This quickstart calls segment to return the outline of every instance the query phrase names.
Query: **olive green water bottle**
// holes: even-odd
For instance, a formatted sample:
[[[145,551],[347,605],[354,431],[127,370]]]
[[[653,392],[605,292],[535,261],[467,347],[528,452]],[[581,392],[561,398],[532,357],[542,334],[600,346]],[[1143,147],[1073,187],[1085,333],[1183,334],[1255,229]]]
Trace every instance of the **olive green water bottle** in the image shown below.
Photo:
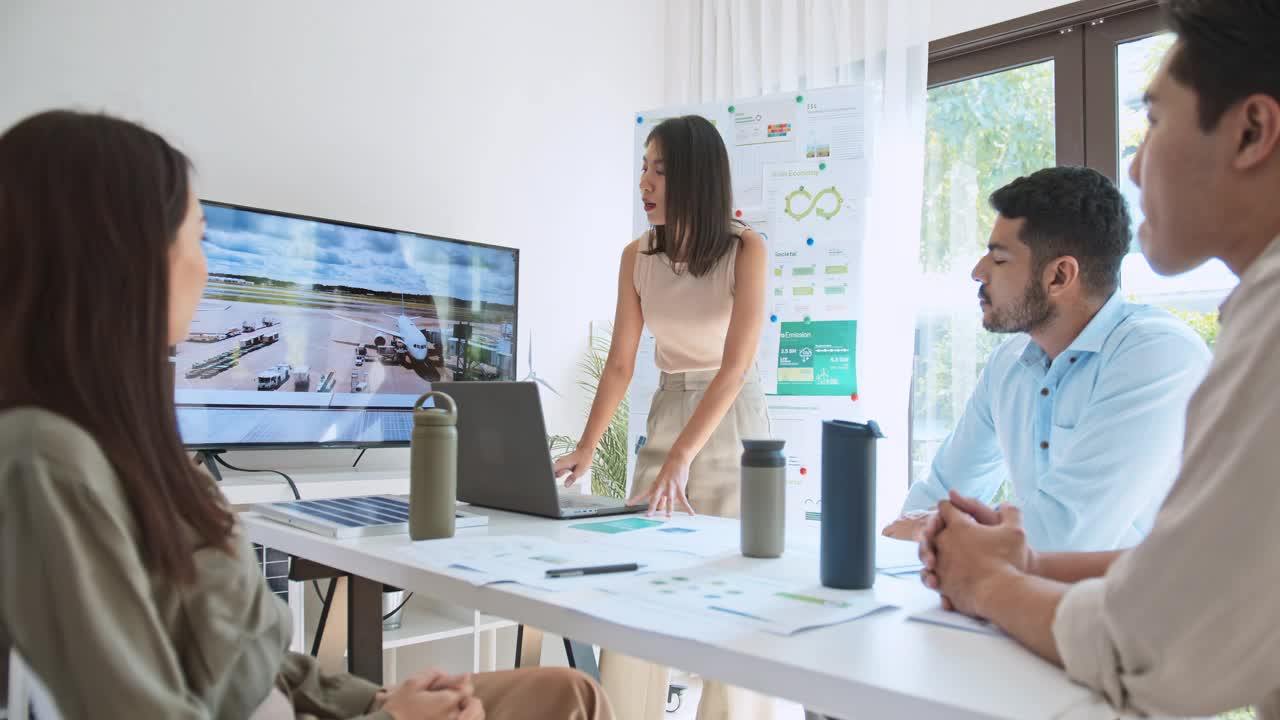
[[[445,393],[433,391],[422,395],[416,402],[414,408],[414,429],[411,437],[409,532],[411,539],[420,540],[453,537],[455,529],[457,446],[457,407],[455,401]],[[429,399],[434,400],[434,408],[424,408],[422,404]]]

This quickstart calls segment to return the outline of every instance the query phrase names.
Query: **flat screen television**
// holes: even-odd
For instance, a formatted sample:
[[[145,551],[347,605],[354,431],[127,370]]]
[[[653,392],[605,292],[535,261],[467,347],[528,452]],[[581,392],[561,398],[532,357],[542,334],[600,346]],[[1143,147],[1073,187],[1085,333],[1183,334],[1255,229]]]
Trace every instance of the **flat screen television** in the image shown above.
[[[413,403],[435,381],[515,380],[519,254],[517,249],[202,200],[207,225],[204,240],[210,278],[188,335],[173,355],[179,428],[185,445],[194,450],[264,448],[404,446],[410,441]]]

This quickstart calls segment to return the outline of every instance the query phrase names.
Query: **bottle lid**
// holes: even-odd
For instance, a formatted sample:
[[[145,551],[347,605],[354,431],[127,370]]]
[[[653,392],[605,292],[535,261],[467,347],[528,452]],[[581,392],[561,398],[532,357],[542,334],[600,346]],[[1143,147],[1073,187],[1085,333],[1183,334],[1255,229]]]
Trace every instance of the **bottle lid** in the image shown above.
[[[774,452],[781,451],[785,445],[785,440],[781,439],[742,439],[744,450],[751,452]]]
[[[829,426],[842,431],[854,434],[864,435],[879,439],[883,439],[885,436],[882,432],[878,424],[873,420],[868,420],[866,424],[843,420],[828,420],[824,422],[824,426]]]
[[[456,425],[457,417],[457,405],[452,397],[442,392],[433,391],[424,394],[418,398],[413,408],[415,425],[438,426],[449,426]],[[433,401],[434,407],[426,408],[422,405],[429,399]],[[440,403],[444,404],[447,407],[440,407]]]

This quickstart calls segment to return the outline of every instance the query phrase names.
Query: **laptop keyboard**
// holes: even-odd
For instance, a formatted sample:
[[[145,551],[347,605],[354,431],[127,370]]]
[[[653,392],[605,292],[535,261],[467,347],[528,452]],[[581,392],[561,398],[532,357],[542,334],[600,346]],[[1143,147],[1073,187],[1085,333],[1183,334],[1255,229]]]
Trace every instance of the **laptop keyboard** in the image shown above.
[[[564,493],[559,496],[561,507],[583,508],[604,507],[614,507],[621,504],[621,500],[601,496],[587,495],[572,493]]]

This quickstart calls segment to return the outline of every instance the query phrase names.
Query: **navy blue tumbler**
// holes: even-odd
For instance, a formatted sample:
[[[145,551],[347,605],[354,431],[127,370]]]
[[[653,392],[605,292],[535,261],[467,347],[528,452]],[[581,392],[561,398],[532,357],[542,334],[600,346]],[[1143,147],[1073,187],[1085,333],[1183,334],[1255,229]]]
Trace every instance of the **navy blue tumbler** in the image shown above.
[[[870,420],[865,424],[839,420],[823,421],[822,445],[820,579],[824,586],[842,589],[867,589],[873,587],[875,576],[876,462],[876,441],[884,437],[876,423]]]

